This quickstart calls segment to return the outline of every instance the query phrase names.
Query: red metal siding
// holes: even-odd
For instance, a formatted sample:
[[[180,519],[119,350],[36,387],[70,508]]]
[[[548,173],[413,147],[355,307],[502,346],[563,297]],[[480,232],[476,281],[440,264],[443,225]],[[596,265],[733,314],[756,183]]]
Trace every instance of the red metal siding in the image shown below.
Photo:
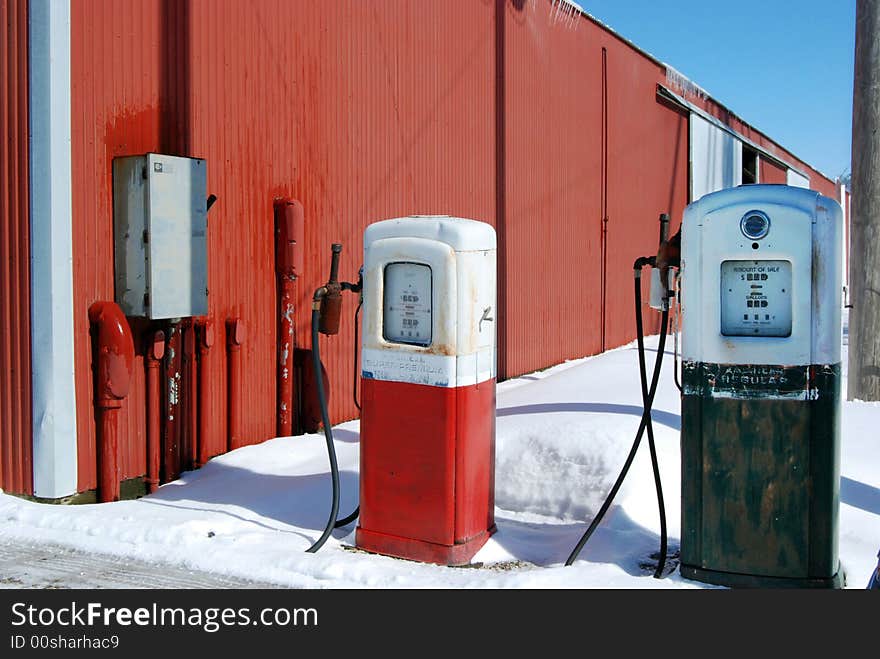
[[[455,0],[450,2],[265,0],[247,3],[236,0],[79,0],[72,4],[73,209],[76,378],[80,490],[95,487],[94,431],[87,310],[92,301],[113,298],[113,263],[111,166],[113,157],[155,151],[207,159],[208,191],[219,197],[209,214],[209,313],[218,336],[204,363],[207,370],[208,456],[227,449],[226,320],[240,316],[248,332],[241,350],[241,444],[257,443],[275,434],[276,288],[273,259],[273,202],[277,196],[298,199],[305,209],[305,274],[295,283],[297,345],[309,347],[309,298],[328,275],[330,242],[344,243],[340,276],[354,280],[362,258],[362,231],[369,222],[402,215],[444,213],[480,219],[497,226],[499,238],[499,375],[509,377],[603,349],[619,345],[633,339],[632,261],[656,250],[659,212],[670,212],[675,231],[687,198],[687,117],[656,101],[656,85],[666,81],[663,68],[583,16],[566,14],[554,0]],[[322,339],[322,352],[331,382],[330,411],[334,421],[356,416],[351,387],[353,313],[356,300],[346,297],[340,335]],[[139,476],[145,472],[143,348],[139,340],[135,383],[123,410],[123,477]],[[608,213],[606,303],[602,310],[603,217]],[[133,328],[140,339],[148,325],[138,321]]]
[[[33,494],[32,466],[30,326],[29,235],[28,77],[28,29],[26,0],[0,0],[0,126],[0,488],[10,493]]]
[[[826,196],[839,202],[840,198],[839,186],[836,182],[829,179],[814,169],[808,167],[807,171],[810,177],[810,188]]]
[[[684,209],[687,204],[689,148],[688,116],[656,101],[656,84],[665,80],[665,70],[649,60],[635,54],[631,47],[602,31],[608,49],[609,89],[609,182],[608,281],[614,284],[607,297],[606,332],[609,347],[623,344],[635,338],[635,321],[633,299],[633,262],[640,256],[656,254],[659,238],[659,215],[666,212],[670,217],[670,236],[678,230]],[[643,279],[643,312],[646,332],[659,332],[660,315],[648,307],[649,280],[646,275]]]
[[[764,149],[769,153],[799,170],[808,176],[810,180],[810,188],[832,198],[837,198],[838,193],[832,191],[836,189],[836,182],[816,170],[776,143],[758,130],[750,126],[729,110],[713,99],[693,94],[687,90],[677,89],[677,92],[685,95],[687,99],[718,119],[743,136]],[[787,179],[777,180],[778,172],[772,169],[768,171],[769,179],[762,178],[762,182],[771,183],[786,183]]]
[[[209,192],[219,197],[209,215],[209,313],[219,334],[209,356],[209,455],[226,451],[225,319],[239,315],[248,328],[242,351],[242,437],[251,444],[275,435],[275,278],[273,264],[273,198],[283,195],[302,201],[306,219],[305,275],[297,283],[297,342],[307,348],[310,293],[328,277],[330,242],[344,243],[340,275],[353,280],[362,260],[362,230],[370,221],[414,213],[446,213],[494,221],[494,136],[491,109],[493,94],[493,9],[467,2],[435,3],[290,2],[172,1],[121,3],[110,0],[86,0],[72,4],[72,60],[76,330],[80,490],[94,486],[94,436],[86,311],[91,301],[113,298],[111,164],[113,156],[162,151],[207,159]],[[340,336],[323,340],[323,355],[332,382],[331,413],[334,419],[355,417],[351,388],[353,299],[345,299]],[[129,438],[123,477],[144,473],[143,371],[139,355],[136,383],[123,412]]]
[[[496,31],[496,46],[503,56],[503,94],[495,101],[503,104],[499,124],[504,127],[502,161],[504,222],[500,260],[499,276],[506,305],[502,308],[501,375],[508,378],[572,358],[599,352],[601,336],[600,281],[602,158],[602,51],[587,33],[587,24],[564,19],[545,2],[516,8],[517,3],[503,3]]]
[[[786,184],[787,180],[787,170],[779,166],[765,158],[761,158],[760,163],[760,183],[773,184]]]
[[[637,256],[656,253],[659,213],[666,212],[679,219],[686,203],[688,148],[687,117],[656,102],[655,89],[664,71],[596,24],[580,16],[570,19],[552,3],[536,2],[516,11],[516,3],[506,5],[504,30],[506,155],[505,172],[507,291],[506,353],[502,375],[509,377],[602,350],[603,316],[606,348],[620,345],[634,338],[632,265]],[[602,221],[607,211],[607,289],[604,313],[602,307]],[[659,321],[655,313],[646,317],[649,329]],[[607,124],[607,141],[603,141],[603,124]],[[603,49],[606,74],[603,84]]]
[[[159,150],[159,123],[158,94],[152,81],[158,80],[159,4],[143,2],[71,2],[72,204],[73,216],[74,337],[77,413],[78,490],[82,491],[96,487],[95,432],[88,309],[96,301],[114,299],[111,161],[114,157]],[[135,332],[136,356],[132,388],[120,412],[120,468],[123,478],[144,474],[146,470],[145,431],[145,379],[142,336]]]

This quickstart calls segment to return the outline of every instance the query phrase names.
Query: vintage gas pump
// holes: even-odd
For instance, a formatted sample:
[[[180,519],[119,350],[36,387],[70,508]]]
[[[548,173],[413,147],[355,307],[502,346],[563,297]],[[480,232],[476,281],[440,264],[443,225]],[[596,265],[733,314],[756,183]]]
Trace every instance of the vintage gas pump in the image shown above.
[[[809,190],[777,185],[748,185],[707,195],[687,207],[683,218],[681,263],[682,319],[682,507],[681,576],[727,586],[760,586],[840,587],[841,581],[838,558],[839,455],[841,336],[841,210],[836,201]]]
[[[494,228],[484,222],[441,216],[425,216],[385,220],[367,227],[364,244],[360,514],[356,545],[367,551],[421,561],[449,565],[466,564],[494,531],[495,354],[496,319],[496,240]]]

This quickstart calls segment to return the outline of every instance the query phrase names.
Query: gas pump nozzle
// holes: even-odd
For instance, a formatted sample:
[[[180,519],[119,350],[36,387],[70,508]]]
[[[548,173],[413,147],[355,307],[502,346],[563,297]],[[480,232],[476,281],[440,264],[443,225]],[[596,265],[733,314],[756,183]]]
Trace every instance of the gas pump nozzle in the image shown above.
[[[342,296],[342,291],[346,290],[359,293],[362,287],[362,268],[359,274],[358,283],[340,282],[338,278],[339,259],[342,249],[342,244],[334,243],[331,248],[331,262],[330,275],[326,284],[315,291],[313,302],[313,309],[319,310],[319,331],[326,335],[334,335],[338,333],[340,323]]]
[[[315,291],[313,302],[313,309],[319,310],[319,331],[326,335],[334,335],[338,333],[341,313],[342,287],[338,279],[339,258],[342,250],[342,244],[334,243],[331,248],[332,253],[331,260],[330,276],[326,284]]]
[[[351,523],[359,515],[359,506],[353,513],[342,519],[337,519],[339,508],[339,475],[330,419],[327,409],[327,404],[321,372],[320,352],[318,334],[336,335],[339,331],[343,289],[358,293],[362,290],[362,270],[357,284],[338,281],[339,258],[343,247],[338,242],[331,245],[331,265],[329,278],[326,284],[316,289],[313,298],[311,326],[313,371],[316,375],[315,382],[330,465],[332,481],[332,498],[331,511],[325,528],[321,536],[306,552],[313,553],[319,550],[330,536],[332,530]]]
[[[665,271],[670,267],[680,267],[680,262],[681,235],[680,231],[670,238],[668,235],[669,229],[669,216],[665,213],[660,215],[660,240],[658,250],[655,261],[655,267]]]
[[[667,309],[672,295],[670,284],[670,268],[679,267],[680,263],[680,231],[669,239],[669,223],[670,219],[668,214],[662,213],[659,218],[660,228],[659,245],[657,255],[652,259],[653,263],[649,263],[654,269],[652,273],[650,307],[660,310]]]

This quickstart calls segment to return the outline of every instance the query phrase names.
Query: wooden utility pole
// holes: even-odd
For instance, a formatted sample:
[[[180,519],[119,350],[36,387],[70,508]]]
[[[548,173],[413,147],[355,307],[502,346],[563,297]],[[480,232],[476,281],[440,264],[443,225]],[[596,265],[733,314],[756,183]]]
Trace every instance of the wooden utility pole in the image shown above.
[[[847,399],[880,401],[880,0],[857,0],[854,72],[852,156],[851,278],[852,288],[849,322],[849,349]]]

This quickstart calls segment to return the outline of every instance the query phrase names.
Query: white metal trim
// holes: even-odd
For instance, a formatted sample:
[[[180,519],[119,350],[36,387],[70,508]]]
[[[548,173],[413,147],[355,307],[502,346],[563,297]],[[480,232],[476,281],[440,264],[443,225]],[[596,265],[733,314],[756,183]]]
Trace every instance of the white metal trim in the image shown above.
[[[34,494],[39,497],[58,498],[77,492],[77,447],[74,363],[72,231],[70,35],[70,0],[31,0],[29,15],[29,103],[31,266],[33,470]]]
[[[683,109],[695,114],[736,138],[772,162],[787,169],[808,177],[804,172],[746,137],[701,108],[683,98],[663,85],[658,83],[657,92],[659,96]]]
[[[787,184],[788,186],[810,189],[810,177],[801,173],[794,169],[789,167],[786,174]]]

